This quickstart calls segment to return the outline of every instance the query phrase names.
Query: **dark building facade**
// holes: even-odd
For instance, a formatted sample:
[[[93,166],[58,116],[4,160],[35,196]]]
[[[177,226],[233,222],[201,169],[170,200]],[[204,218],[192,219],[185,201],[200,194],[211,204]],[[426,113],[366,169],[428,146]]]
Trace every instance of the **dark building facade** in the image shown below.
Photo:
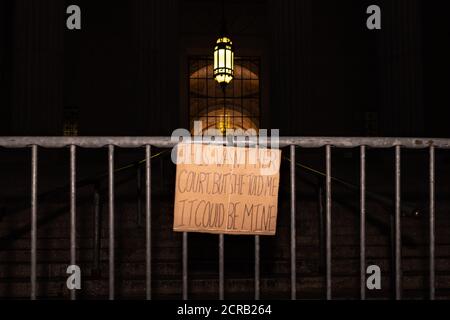
[[[280,128],[283,135],[313,135],[446,136],[446,127],[442,119],[447,115],[445,106],[449,99],[442,88],[445,77],[441,70],[448,69],[448,49],[443,46],[448,30],[442,11],[423,1],[377,1],[382,10],[382,30],[368,30],[366,25],[368,1],[349,1],[342,3],[327,1],[252,1],[227,1],[225,13],[236,49],[236,55],[259,57],[261,61],[261,126],[268,128]],[[2,20],[2,129],[4,135],[62,135],[66,110],[76,110],[80,135],[168,135],[175,128],[189,126],[188,71],[188,57],[195,55],[210,55],[220,26],[221,1],[129,1],[111,5],[101,2],[74,1],[82,10],[82,30],[68,30],[65,26],[67,2],[49,1],[2,1]]]
[[[447,45],[450,27],[442,2],[418,0],[337,1],[325,0],[135,0],[123,1],[1,0],[0,5],[0,136],[170,136],[176,128],[192,129],[192,121],[200,118],[218,129],[229,124],[247,128],[280,129],[280,136],[341,136],[449,138],[450,97],[448,93],[449,49]],[[219,292],[217,236],[189,234],[189,266],[185,266],[181,253],[185,243],[181,234],[172,232],[175,168],[168,155],[155,146],[152,161],[153,295],[157,298],[181,298],[187,290],[190,298],[212,298]],[[0,298],[29,298],[30,248],[30,155],[27,149],[0,149]],[[38,297],[67,298],[71,295],[65,286],[69,257],[68,150],[39,148]],[[78,148],[77,195],[77,259],[83,270],[83,288],[77,297],[84,299],[108,297],[108,189],[106,151]],[[145,296],[145,254],[143,150],[116,149],[116,295],[120,298],[141,298]],[[325,162],[323,148],[298,150],[296,217],[297,298],[323,298],[326,292],[324,250]],[[336,298],[359,298],[359,153],[357,149],[333,150],[333,282]],[[404,249],[403,297],[426,298],[428,294],[428,153],[405,149],[402,162],[402,225]],[[368,298],[393,298],[395,285],[393,227],[395,184],[394,149],[379,150],[367,148],[368,190],[375,194],[367,203],[367,263],[379,265],[383,271],[382,290],[368,293]],[[260,237],[261,298],[290,298],[291,249],[289,245],[291,200],[289,148],[284,148],[280,176],[279,209],[276,237]],[[436,297],[446,299],[450,298],[449,163],[448,152],[436,150],[437,177],[436,238]],[[254,237],[225,237],[225,298],[254,298],[256,257]],[[223,93],[212,78],[213,51],[224,14],[237,61],[235,80]],[[75,4],[81,8],[81,30],[68,30],[66,7]],[[366,7],[375,4],[381,8],[381,30],[368,30]],[[181,280],[187,269],[190,281]]]

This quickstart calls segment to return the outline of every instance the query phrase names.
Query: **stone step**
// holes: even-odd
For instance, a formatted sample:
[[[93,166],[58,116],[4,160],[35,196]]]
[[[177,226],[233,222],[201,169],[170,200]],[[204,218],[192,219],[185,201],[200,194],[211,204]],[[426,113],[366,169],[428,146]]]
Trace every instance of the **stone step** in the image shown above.
[[[182,265],[181,261],[166,260],[168,261],[152,261],[152,272],[155,279],[159,277],[176,279],[182,276]],[[30,263],[8,263],[2,262],[0,266],[0,279],[9,279],[26,278],[30,273]],[[190,277],[218,276],[218,264],[217,260],[191,261],[188,270]],[[274,277],[281,275],[290,276],[290,260],[275,261],[267,260],[261,260],[261,266],[260,271],[263,276]],[[337,277],[346,275],[359,276],[359,259],[349,259],[345,260],[332,260],[332,274]],[[118,274],[127,279],[145,276],[146,268],[145,262],[118,262],[115,267]],[[66,276],[66,270],[69,263],[37,263],[37,277],[43,277],[54,278]],[[253,274],[253,261],[233,260],[225,262],[225,275],[236,277],[242,274]],[[402,270],[404,274],[413,273],[428,274],[428,262],[424,259],[403,259]],[[319,260],[297,260],[297,275],[318,275],[323,274]],[[108,273],[108,261],[101,261],[99,271],[93,270],[92,262],[78,262],[84,276],[96,276]],[[392,271],[390,259],[374,259],[367,261],[367,265],[376,264],[381,268],[382,272],[388,274]],[[435,259],[435,270],[437,274],[445,274],[450,268],[450,263],[448,259]]]
[[[68,299],[69,291],[66,287],[66,278],[55,279],[39,278],[37,284],[37,297]],[[279,278],[261,278],[260,284],[261,298],[275,297],[289,299],[290,285],[289,277]],[[333,297],[337,299],[357,299],[359,294],[359,279],[355,277],[332,277],[332,285],[336,288],[333,292]],[[254,299],[254,280],[250,278],[225,279],[225,288],[226,298],[237,296],[241,298]],[[218,296],[218,279],[188,279],[188,293],[190,297],[213,298]],[[29,298],[30,283],[28,278],[5,281],[0,279],[0,298]],[[145,278],[126,280],[116,278],[116,294],[118,298],[123,297],[130,298],[145,297]],[[324,280],[320,275],[313,277],[297,277],[297,290],[300,294],[310,298],[323,298]],[[156,280],[152,282],[152,291],[154,298],[181,298],[182,280]],[[108,278],[92,280],[85,278],[82,282],[82,289],[78,293],[78,298],[105,298],[108,293]],[[425,277],[420,275],[404,275],[402,283],[402,287],[404,291],[404,298],[414,298],[408,296],[408,292],[416,293],[415,298],[425,298],[426,292],[424,285],[426,281]],[[436,287],[437,298],[442,298],[440,295],[442,290],[444,299],[448,297],[448,288],[450,288],[450,276],[437,276]],[[382,290],[374,292],[368,292],[368,297],[387,298],[391,297],[390,278],[382,277]],[[23,293],[14,297],[12,293]]]
[[[69,226],[69,214],[68,203],[62,203],[58,204],[44,204],[38,207],[38,217],[39,219],[54,215],[58,216],[52,218],[48,225],[67,225],[67,231]],[[118,199],[116,199],[115,211],[116,219],[121,224],[121,228],[136,228],[137,212],[137,204],[135,199],[122,202]],[[12,227],[26,226],[29,225],[29,208],[24,209],[17,212],[13,209],[3,208],[1,214],[3,222],[0,226],[0,235],[11,230]],[[340,205],[336,204],[332,208],[332,224],[339,229],[351,227],[351,233],[355,233],[353,227],[359,225],[358,213]],[[157,225],[171,225],[173,218],[173,205],[171,200],[165,199],[160,201],[156,200],[152,204],[152,221]],[[318,220],[318,213],[317,204],[313,201],[303,202],[299,201],[297,204],[297,221],[300,228],[304,224],[307,226],[317,226]],[[91,204],[78,204],[77,209],[78,220],[78,225],[84,225],[89,228],[93,222],[93,208]],[[289,226],[290,216],[290,206],[285,202],[280,202],[278,217],[278,226]],[[373,217],[386,222],[388,222],[389,213],[376,205],[373,209],[369,206],[367,209],[367,218]],[[436,215],[437,222],[436,227],[442,226],[443,229],[450,227],[450,215],[447,210],[437,210]],[[410,225],[425,225],[429,224],[425,216],[416,218],[412,217],[403,217],[402,222],[404,225],[404,229],[408,229]],[[107,204],[103,204],[102,217],[103,221],[107,221]],[[355,207],[358,208],[359,204],[356,198]],[[108,224],[104,224],[105,231]],[[370,222],[367,228],[371,228]],[[144,200],[142,203],[144,211]]]
[[[51,225],[38,229],[38,246],[44,243],[52,248],[52,241],[61,242],[60,246],[64,246],[68,245],[69,229]],[[180,233],[174,232],[171,226],[161,226],[155,225],[152,231],[152,238],[155,246],[162,246],[166,244],[172,245],[181,241],[181,237]],[[343,227],[338,230],[332,229],[332,242],[340,245],[359,244],[359,239],[358,226]],[[121,227],[116,227],[116,236],[118,241],[125,239],[132,246],[138,245],[145,241],[145,229],[136,227],[123,229],[121,224],[117,224]],[[318,229],[301,223],[297,228],[297,244],[300,245],[304,243],[314,245],[318,243],[319,239]],[[403,232],[406,245],[412,241],[417,244],[428,244],[428,235],[426,231],[427,225],[422,225],[409,228],[415,231]],[[381,233],[373,227],[367,227],[366,243],[370,244],[389,245],[389,236]],[[28,232],[22,236],[14,238],[8,242],[0,241],[0,250],[3,248],[24,248],[29,247],[29,236]],[[262,237],[263,241],[276,242],[290,242],[290,227],[286,226],[278,226],[276,235],[272,237]],[[91,245],[88,243],[92,241],[93,229],[89,228],[89,232],[79,230],[84,228],[77,228],[77,241],[81,248]],[[445,226],[436,226],[436,231],[435,235],[437,244],[450,244],[450,234]],[[101,233],[103,238],[102,241],[105,242],[109,232],[107,229],[102,229]],[[243,237],[235,236],[226,236],[227,241],[237,239],[244,239]],[[191,233],[189,237],[201,237],[202,235]],[[213,239],[219,238],[215,235],[206,235]],[[0,240],[4,239],[5,233],[1,233]],[[407,224],[403,223],[403,228],[408,228]],[[246,238],[251,239],[248,235]]]
[[[50,250],[46,249],[37,249],[37,260],[44,263],[69,261],[69,249],[54,249]],[[263,243],[261,245],[261,257],[275,260],[290,257],[290,245],[285,245],[269,246]],[[116,259],[123,261],[144,261],[145,257],[145,247],[143,245],[137,248],[116,248]],[[210,256],[217,256],[218,252],[217,246],[209,244],[201,247],[189,244],[189,257],[194,260],[199,259],[204,259]],[[0,251],[0,261],[9,262],[26,262],[30,260],[30,252],[27,248],[22,250],[4,250]],[[153,248],[152,253],[153,260],[166,259],[181,259],[181,246],[172,246],[174,247]],[[245,247],[244,245],[238,250],[233,250],[233,246],[225,244],[225,259],[231,259],[253,257],[253,243],[249,242]],[[359,257],[359,246],[348,245],[350,246],[332,246],[332,255],[333,259],[346,259]],[[402,249],[402,256],[404,259],[409,258],[419,258],[426,259],[428,252],[428,246],[419,246],[415,248],[410,248],[405,245]],[[303,245],[297,247],[297,255],[298,259],[319,259],[321,255],[317,246],[311,246]],[[390,258],[390,251],[388,247],[384,246],[366,246],[366,253],[367,259]],[[436,250],[436,258],[450,258],[450,245],[437,245]],[[78,261],[92,261],[93,257],[93,250],[78,250]],[[102,248],[100,252],[100,259],[104,260],[108,260],[108,248]],[[210,252],[204,249],[210,249]]]

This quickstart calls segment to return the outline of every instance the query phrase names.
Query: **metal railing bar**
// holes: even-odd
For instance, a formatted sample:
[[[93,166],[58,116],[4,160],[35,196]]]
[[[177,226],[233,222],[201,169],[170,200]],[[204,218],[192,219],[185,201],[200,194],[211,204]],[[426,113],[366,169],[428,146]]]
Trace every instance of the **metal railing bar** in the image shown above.
[[[449,148],[449,139],[441,139],[424,141],[416,138],[355,138],[360,140],[369,139],[367,143],[358,143],[346,140],[354,138],[319,138],[285,137],[280,139],[282,146],[291,139],[302,139],[295,143],[290,144],[291,158],[291,293],[291,299],[296,299],[296,231],[295,227],[296,205],[295,166],[296,168],[295,155],[296,146],[307,148],[317,148],[319,143],[325,142],[326,155],[326,295],[328,300],[332,298],[331,272],[332,266],[332,258],[331,209],[332,205],[331,186],[332,181],[338,181],[346,185],[354,186],[331,176],[331,147],[347,148],[360,147],[360,208],[361,212],[360,231],[361,298],[365,300],[365,274],[366,234],[365,226],[366,218],[366,196],[370,193],[366,192],[366,147],[383,148],[395,147],[395,285],[395,298],[399,301],[402,297],[402,289],[401,214],[402,210],[401,195],[401,148],[429,148],[429,190],[430,194],[429,239],[429,271],[430,299],[434,299],[435,295],[435,148]],[[167,148],[167,137],[142,137],[143,140],[132,141],[135,137],[75,137],[80,139],[81,147],[97,147],[93,145],[118,138],[114,143],[106,144],[108,148],[109,206],[109,299],[113,300],[115,296],[115,282],[114,263],[115,259],[114,234],[114,172],[114,146],[139,148],[133,144],[151,138],[162,138],[154,143],[145,144],[146,151],[146,227],[147,299],[151,299],[151,165],[151,145],[160,145]],[[57,144],[63,142],[50,138],[59,138],[65,141],[66,137],[17,137],[27,139],[18,141],[9,142],[6,147],[20,148],[12,145],[28,141],[24,147],[31,147],[32,156],[31,207],[31,299],[36,299],[37,206],[38,174],[38,147],[58,148]],[[76,147],[80,145],[73,142],[70,147],[70,261],[72,265],[76,265]],[[188,248],[187,244],[188,234],[183,232],[183,300],[188,298]],[[255,235],[255,300],[260,299],[260,237]],[[223,255],[224,243],[223,235],[219,235],[219,296],[222,300],[224,296],[224,259]],[[51,140],[46,143],[28,143],[39,141],[33,138],[47,138]],[[71,299],[76,299],[76,291],[71,290]],[[3,136],[0,140],[0,146],[5,146],[2,142],[4,138],[15,138]],[[128,166],[119,169],[127,170]],[[85,142],[84,138],[92,138]],[[143,162],[139,161],[138,166]]]
[[[332,264],[331,241],[331,180],[331,146],[327,144],[326,149],[326,296],[327,300],[332,300],[332,293],[331,272]]]
[[[429,203],[429,242],[429,296],[430,300],[435,300],[435,150],[434,146],[431,146],[429,152],[429,198],[430,196]]]
[[[30,232],[30,226],[25,225],[17,228],[17,229],[9,232],[5,235],[0,237],[0,248],[2,248],[9,245],[22,236]],[[63,207],[57,209],[50,214],[43,216],[41,214],[41,218],[37,220],[37,227],[44,226],[60,216],[66,214],[70,211],[70,204],[68,204]],[[128,177],[121,179],[115,179],[115,187],[122,185],[135,178],[133,177]],[[8,213],[17,212],[30,208],[29,204],[23,207],[14,208],[14,210],[8,211]],[[43,201],[40,195],[36,195],[40,203],[44,202]],[[67,187],[67,192],[70,192],[70,183],[68,189]],[[101,193],[100,187],[98,187],[99,193]],[[82,199],[87,200],[85,195]],[[77,190],[79,187],[77,184]],[[95,204],[95,198],[93,203]],[[76,197],[79,199],[81,197]]]
[[[23,227],[0,238],[0,243],[4,245],[26,233],[31,229],[28,227]],[[99,184],[98,178],[108,177],[108,172],[96,178],[83,179],[77,180],[76,185],[78,189],[85,186],[91,185],[95,186]],[[42,193],[36,196],[42,201],[44,200],[49,196],[59,192],[67,192],[70,188],[70,183],[68,185]],[[37,225],[39,226],[62,214],[66,213],[65,209],[61,210],[58,210],[58,213],[46,218],[40,222],[38,219]],[[136,167],[137,163],[134,162],[118,169],[115,169],[115,173],[131,168]],[[320,175],[325,177],[326,174],[303,165],[297,162],[296,165],[307,170],[317,171]],[[26,209],[30,205],[25,205],[20,207],[19,207],[13,211],[9,209],[8,214]],[[131,177],[129,178],[120,180],[119,182],[115,181],[116,186],[135,178]],[[160,156],[169,151],[165,150],[151,156],[152,159]],[[401,209],[403,213],[408,212],[408,207],[404,202]],[[414,238],[407,238],[407,244],[414,245]],[[332,182],[337,182],[338,184],[341,180],[332,176]],[[366,197],[371,198],[371,192],[366,191]],[[369,219],[368,221],[379,224],[379,221],[371,221],[374,219]],[[145,163],[145,159],[139,161],[139,164]],[[283,157],[283,159],[290,161],[290,158]],[[334,200],[339,202],[339,198]],[[380,223],[379,227],[384,227]],[[343,201],[341,204],[346,205]],[[99,186],[97,190],[101,190]],[[359,212],[359,208],[355,209]],[[354,186],[354,188],[360,188],[355,186]],[[392,202],[391,198],[389,201]],[[413,210],[411,206],[411,210]]]
[[[76,265],[76,146],[71,144],[70,149],[70,265]],[[71,300],[76,300],[76,289],[71,289],[70,296]]]
[[[37,252],[37,199],[38,177],[38,145],[32,145],[31,150],[32,157],[31,166],[31,271],[30,275],[31,287],[31,291],[30,295],[32,301],[36,299],[36,270],[37,262],[36,258]]]
[[[75,182],[77,189],[94,184],[94,188],[100,192],[99,180],[105,178],[109,177],[109,173],[107,172],[102,174],[95,177],[80,179]],[[65,193],[68,189],[70,193],[70,182],[69,184],[47,191],[37,195],[41,202],[48,198],[56,193]],[[29,231],[28,227],[24,228],[18,228],[18,230],[12,232],[7,235],[0,238],[0,243],[3,242],[13,240],[17,238],[21,235]],[[145,159],[135,162],[114,170],[114,174],[134,167],[145,163],[147,159]],[[24,205],[8,211],[8,214],[20,211],[30,207],[28,205]],[[153,155],[152,155],[151,159],[158,157],[169,151],[165,150]],[[66,213],[66,209],[57,211],[61,214],[53,215],[51,218],[55,218],[60,215]],[[132,179],[131,178],[115,182],[116,186],[120,184],[124,183]],[[45,218],[45,222],[49,222],[49,219]],[[38,220],[38,225],[42,224]],[[94,203],[95,205],[95,198]]]
[[[76,182],[77,188],[79,188],[87,186],[98,183],[99,180],[104,179],[109,177],[109,172],[105,172],[95,176],[87,178],[81,179]],[[114,169],[114,174],[119,173],[128,170],[137,166],[143,165],[146,163],[146,159],[140,160],[116,169]],[[51,195],[58,192],[65,192],[71,185],[65,185],[43,193],[39,195],[40,200]],[[152,155],[151,160],[167,153],[170,150],[165,150]]]
[[[392,288],[389,293],[392,299],[395,299],[396,293],[395,286],[396,288],[396,275],[395,271],[396,267],[396,254],[395,233],[396,233],[395,226],[395,222],[396,218],[395,215],[395,211],[394,214],[393,214],[389,216],[390,224],[389,246],[390,254],[390,265],[389,269],[393,271],[389,273],[389,277],[390,287]]]
[[[366,193],[366,198],[369,198],[391,208],[395,206],[395,203],[393,203],[392,198],[382,195],[378,193],[372,192],[366,190],[365,195]],[[353,184],[336,177],[331,176],[331,181],[341,185],[347,188],[352,191],[359,192],[360,190],[360,186]],[[295,165],[315,175],[320,176],[325,178],[327,173],[324,173],[311,167],[302,164],[298,162]],[[413,212],[416,208],[409,204],[404,203],[402,206],[402,212],[409,213]],[[287,161],[290,161],[290,159],[286,157],[282,157]]]
[[[115,296],[115,252],[114,247],[115,243],[114,234],[114,175],[114,146],[109,144],[108,149],[109,183],[108,193],[109,193],[108,201],[109,199],[109,300],[114,300]]]
[[[290,156],[291,160],[290,171],[291,195],[291,235],[290,239],[291,245],[291,299],[294,300],[296,299],[296,177],[295,168],[296,160],[295,156],[296,149],[294,145],[290,145]]]
[[[136,182],[137,204],[137,213],[136,218],[137,224],[138,226],[142,226],[142,204],[141,200],[142,190],[142,177],[141,168],[138,164],[136,167]]]
[[[255,295],[255,300],[259,300],[260,298],[260,236],[256,234],[255,239],[255,253],[254,274],[254,283],[255,289],[254,287]]]
[[[322,274],[326,268],[326,258],[325,260],[326,254],[325,243],[324,239],[325,239],[325,228],[324,205],[324,190],[323,183],[319,183],[318,194],[318,211],[319,215],[318,219],[319,227],[318,235],[319,239],[319,272]]]
[[[224,234],[220,234],[219,237],[219,300],[224,300]]]
[[[152,299],[152,244],[152,230],[151,232],[152,225],[151,216],[152,218],[151,205],[151,150],[151,146],[147,144],[146,149],[146,164],[145,168],[146,184],[146,296],[147,300]]]
[[[366,246],[366,206],[365,202],[366,182],[366,161],[365,146],[361,146],[360,151],[360,209],[361,213],[360,220],[360,296],[361,300],[365,300],[366,296]]]
[[[380,231],[385,232],[391,230],[390,224],[386,224],[384,221],[373,216],[366,216],[366,222],[378,228]],[[357,214],[358,218],[360,218],[360,202],[356,207],[335,196],[333,199],[333,202],[337,203]],[[414,237],[404,234],[402,237],[404,243],[402,244],[414,247],[418,245]],[[412,206],[408,206],[403,202],[401,210],[403,214],[413,212]],[[302,180],[305,183],[313,187],[317,188],[317,184],[307,180],[305,176]],[[390,199],[389,200],[393,204],[388,206],[384,202],[380,203],[384,205],[389,209],[395,208],[395,200]],[[368,192],[366,187],[365,195],[366,197],[366,203],[368,199],[377,200],[370,197],[370,192]],[[326,177],[326,173],[320,172],[320,177]],[[359,185],[356,187],[358,192],[358,196],[360,196],[360,187]],[[334,178],[331,176],[332,183],[336,182],[338,178]],[[297,162],[295,166],[302,167],[306,167],[301,164]],[[284,160],[290,162],[290,158],[283,157]],[[299,175],[299,171],[296,171],[296,175]],[[395,214],[390,213],[393,218]],[[323,182],[325,185],[325,178]],[[319,204],[319,210],[321,207]]]
[[[151,145],[155,147],[170,148],[176,145],[179,141],[168,136],[140,137],[122,137],[124,136],[98,137],[87,136],[69,137],[39,136],[33,137],[10,136],[8,137],[0,137],[0,146],[8,148],[24,148],[32,145],[36,145],[47,148],[60,148],[71,145],[87,148],[98,148],[110,145],[125,148],[136,148]],[[329,145],[340,148],[354,148],[363,145],[373,148],[388,148],[399,146],[411,149],[423,149],[433,146],[446,149],[450,149],[450,139],[440,138],[412,138],[378,137],[279,137],[279,147],[294,145],[306,148],[319,148]],[[230,138],[224,137],[205,137],[205,140],[210,141],[214,139],[214,144],[223,144],[228,142]],[[263,142],[267,141],[267,137],[263,137]]]
[[[188,234],[187,232],[183,232],[182,237],[182,299],[187,301],[188,297]]]
[[[402,277],[401,254],[401,147],[396,145],[395,150],[395,296],[396,300],[401,300],[402,292]]]
[[[94,247],[93,256],[94,268],[95,272],[98,272],[100,268],[100,257],[101,235],[101,216],[100,218],[101,210],[101,203],[99,187],[96,185],[94,189]]]

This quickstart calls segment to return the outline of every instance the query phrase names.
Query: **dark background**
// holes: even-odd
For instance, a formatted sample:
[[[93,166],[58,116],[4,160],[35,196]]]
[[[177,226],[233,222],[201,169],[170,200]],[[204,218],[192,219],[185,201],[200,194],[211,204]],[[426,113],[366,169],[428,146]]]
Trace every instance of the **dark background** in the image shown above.
[[[402,136],[449,137],[449,42],[450,22],[444,1],[394,0],[251,0],[245,1],[227,0],[225,8],[228,27],[238,56],[260,57],[261,66],[261,128],[279,128],[283,135],[377,136]],[[189,126],[188,97],[188,58],[193,55],[211,56],[220,26],[221,0],[132,0],[124,1],[0,0],[0,135],[62,135],[66,110],[78,110],[78,135],[170,135],[174,129]],[[69,243],[69,150],[39,148],[38,263],[38,297],[67,298],[69,294],[65,287]],[[28,148],[15,150],[0,148],[0,298],[29,297],[30,155]],[[77,223],[79,263],[83,269],[83,289],[79,298],[108,297],[108,183],[106,171],[107,149],[77,149]],[[298,298],[323,298],[325,291],[323,237],[324,179],[317,171],[325,172],[324,149],[300,149],[297,156],[297,216]],[[359,150],[332,148],[332,176],[355,185],[352,189],[333,180],[332,194],[333,276],[333,297],[359,297]],[[405,298],[427,297],[428,251],[429,163],[428,150],[406,150],[402,148],[402,216],[404,279]],[[145,296],[145,233],[142,212],[138,213],[137,198],[144,205],[144,192],[137,190],[137,180],[144,186],[144,174],[132,166],[130,170],[115,173],[117,236],[117,296],[128,298]],[[174,167],[167,153],[152,159],[152,190],[154,289],[156,298],[180,298],[182,289],[181,235],[172,231]],[[380,265],[383,271],[383,291],[371,293],[373,297],[390,298],[393,292],[392,239],[395,191],[394,149],[367,149],[367,191],[383,195],[387,201],[367,201],[367,262]],[[277,237],[261,237],[261,297],[289,298],[290,293],[290,163],[284,159],[281,168]],[[450,298],[450,247],[449,158],[447,150],[436,150],[436,288],[440,298]],[[216,298],[218,290],[218,238],[209,235],[189,234],[189,298]],[[248,298],[254,296],[254,237],[225,237],[226,298]],[[98,267],[93,262],[93,194],[98,191],[100,197],[101,253]],[[115,149],[115,169],[143,160],[143,149]],[[66,25],[66,7],[72,4],[80,5],[82,12],[82,30],[67,30]],[[368,30],[366,8],[374,3],[382,9],[382,30]],[[160,151],[152,147],[154,156]]]
[[[265,0],[225,1],[225,13],[237,55],[261,56],[262,128],[281,128],[281,135],[384,136],[421,136],[448,137],[449,99],[449,22],[443,1],[395,0],[374,1],[358,0],[333,1],[321,0]],[[48,0],[0,0],[0,135],[62,135],[64,109],[79,109],[79,135],[170,135],[175,128],[188,126],[188,101],[186,97],[187,71],[187,57],[191,54],[211,54],[220,24],[221,1],[192,0],[74,1]],[[382,30],[367,30],[366,25],[366,8],[372,4],[380,5],[382,12]],[[82,13],[82,30],[66,29],[66,7],[71,4],[80,5]],[[376,120],[367,121],[368,116]]]

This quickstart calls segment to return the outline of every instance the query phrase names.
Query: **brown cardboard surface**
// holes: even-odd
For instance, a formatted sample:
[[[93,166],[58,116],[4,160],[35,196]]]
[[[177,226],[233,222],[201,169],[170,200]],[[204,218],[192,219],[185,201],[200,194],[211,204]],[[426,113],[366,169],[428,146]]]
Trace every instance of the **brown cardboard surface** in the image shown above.
[[[200,232],[224,234],[275,235],[276,227],[281,151],[277,149],[247,148],[197,144],[179,144],[176,151],[178,160],[176,177],[174,215],[174,231],[183,232]]]

